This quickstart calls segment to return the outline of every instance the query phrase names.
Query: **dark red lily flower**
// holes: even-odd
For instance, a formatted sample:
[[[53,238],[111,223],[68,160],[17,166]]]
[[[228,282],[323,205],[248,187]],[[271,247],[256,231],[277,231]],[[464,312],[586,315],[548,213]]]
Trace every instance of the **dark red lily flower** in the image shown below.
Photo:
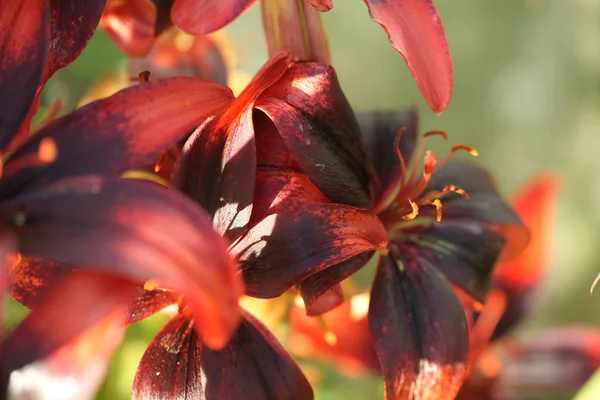
[[[33,373],[66,377],[76,373],[83,380],[72,395],[75,399],[89,396],[102,374],[109,355],[90,352],[89,346],[114,349],[112,328],[119,325],[118,311],[132,296],[136,283],[156,278],[186,296],[189,312],[207,323],[197,328],[204,341],[217,348],[225,344],[239,320],[237,300],[242,289],[233,264],[205,214],[184,197],[149,183],[120,179],[122,173],[148,164],[193,128],[227,104],[229,91],[217,84],[190,78],[183,78],[154,82],[128,89],[104,100],[90,104],[41,128],[28,138],[30,116],[34,113],[40,88],[55,70],[73,60],[93,33],[104,2],[30,1],[7,0],[0,7],[0,146],[3,155],[0,184],[0,205],[3,276],[8,272],[7,255],[19,253],[18,261],[11,269],[10,292],[19,300],[35,309],[15,331],[4,337],[0,349],[0,378],[3,394],[11,373],[34,361]],[[93,358],[65,363],[69,353]],[[61,268],[82,270],[82,274],[61,274]],[[86,363],[95,371],[88,375]],[[165,118],[177,113],[175,121]],[[174,242],[173,237],[186,238]],[[108,341],[98,343],[100,337]]]
[[[489,339],[502,336],[528,313],[532,305],[531,298],[547,267],[552,246],[551,238],[553,231],[557,186],[555,178],[543,176],[531,182],[515,196],[512,202],[517,212],[531,232],[531,240],[526,250],[507,262],[499,263],[494,272],[492,280],[492,292],[487,296],[486,303],[472,333],[471,342],[472,369],[465,385],[459,394],[459,398],[472,400],[494,398],[518,399],[531,395],[540,396],[547,392],[561,393],[567,396],[572,395],[599,365],[600,360],[594,346],[600,338],[600,334],[593,329],[581,327],[550,330],[533,334],[525,341],[517,339],[504,340],[495,345],[489,345]],[[354,374],[366,371],[379,372],[379,366],[372,363],[372,347],[365,316],[368,299],[365,293],[351,297],[351,302],[323,315],[327,331],[323,332],[323,325],[305,316],[297,308],[292,314],[293,333],[290,338],[290,347],[295,354],[331,358],[343,372]],[[543,369],[535,359],[548,364]],[[562,363],[568,364],[568,372],[564,369]],[[534,368],[539,368],[541,372],[535,373]],[[556,367],[556,375],[553,371],[551,365]]]
[[[402,55],[413,75],[426,101],[437,114],[446,109],[450,101],[453,88],[453,70],[447,39],[438,13],[432,0],[365,0],[371,18],[384,28],[393,47]],[[160,34],[172,22],[186,32],[198,35],[210,33],[224,27],[254,4],[257,0],[110,0],[103,18],[103,24],[120,48],[132,56],[142,56],[150,50],[154,37]],[[296,32],[296,24],[280,24],[279,18],[289,22],[291,17],[301,18],[316,30],[321,22],[308,10],[309,4],[319,11],[327,11],[333,7],[332,0],[302,0],[301,5],[295,0],[263,0],[263,15],[271,54],[281,50],[290,51],[303,46],[292,43],[303,38],[303,32]],[[317,58],[301,58],[299,60],[329,62],[327,43],[320,38],[312,38],[312,27],[305,27],[309,41]],[[287,45],[278,46],[271,37],[274,33],[269,27],[279,25],[291,31],[286,37]]]
[[[373,343],[386,381],[386,394],[390,399],[418,396],[422,398],[452,399],[458,391],[467,369],[468,330],[461,304],[454,293],[451,282],[477,302],[483,302],[488,287],[493,266],[504,246],[503,258],[510,258],[527,244],[528,236],[519,219],[497,195],[491,177],[481,169],[471,164],[443,161],[439,163],[431,152],[426,152],[423,173],[418,177],[417,163],[422,153],[423,143],[416,152],[417,114],[409,113],[360,115],[371,164],[363,156],[358,171],[373,170],[376,174],[371,183],[373,209],[387,229],[389,243],[387,250],[376,252],[379,264],[372,289],[368,316]],[[299,284],[298,288],[310,313],[323,296],[331,297],[337,291],[336,285],[366,264],[374,252],[364,252],[352,259],[312,275]],[[360,147],[359,142],[348,140],[339,146]],[[466,146],[458,145],[453,148],[453,153],[461,149],[474,151]],[[340,166],[326,163],[326,168],[341,170]],[[326,311],[328,307],[315,307],[320,311]],[[335,301],[328,300],[328,305],[336,305]]]

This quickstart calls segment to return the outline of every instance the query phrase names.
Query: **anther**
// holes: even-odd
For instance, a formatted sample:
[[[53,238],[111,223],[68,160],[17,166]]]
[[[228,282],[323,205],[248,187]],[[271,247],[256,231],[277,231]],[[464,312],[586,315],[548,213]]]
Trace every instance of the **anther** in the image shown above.
[[[144,70],[138,74],[138,82],[139,84],[144,83],[149,81],[150,77],[150,71],[146,70]]]
[[[436,209],[436,219],[439,223],[442,219],[442,203],[440,199],[434,199],[432,202]]]
[[[409,198],[409,202],[411,206],[412,210],[411,212],[401,217],[404,220],[411,220],[417,217],[419,213],[419,208],[417,204],[411,200]]]
[[[38,155],[39,160],[45,163],[49,163],[53,162],[56,158],[58,154],[58,150],[55,142],[51,137],[44,137],[41,141],[39,146]]]
[[[159,281],[154,279],[149,279],[151,280],[146,281],[143,286],[144,290],[149,291],[153,291],[159,287],[160,286],[160,282]]]
[[[424,134],[423,137],[425,138],[433,136],[439,136],[446,140],[448,139],[448,136],[446,132],[442,130],[433,130]]]

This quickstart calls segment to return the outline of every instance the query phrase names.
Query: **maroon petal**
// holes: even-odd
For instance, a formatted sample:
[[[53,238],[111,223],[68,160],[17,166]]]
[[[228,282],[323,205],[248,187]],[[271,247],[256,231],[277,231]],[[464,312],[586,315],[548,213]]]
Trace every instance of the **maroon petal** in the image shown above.
[[[428,265],[419,265],[413,262],[403,263],[390,256],[381,258],[372,289],[369,310],[369,323],[375,349],[380,361],[385,381],[386,399],[453,400],[459,390],[465,375],[469,343],[467,326],[463,310],[451,287],[442,275]]]
[[[250,393],[253,400],[304,400],[313,398],[312,389],[300,369],[273,335],[256,319],[245,312],[242,323],[228,345],[221,351],[212,351],[202,345],[192,329],[193,323],[181,316],[174,318],[155,338],[142,358],[134,382],[133,399],[150,399],[183,398],[213,400],[238,400],[247,399]]]
[[[49,37],[49,3],[44,0],[33,0],[26,3],[20,0],[3,0],[0,6],[0,84],[3,88],[0,92],[0,149],[5,150],[15,136],[19,128],[32,108],[38,87],[42,81],[45,68]]]
[[[448,163],[433,175],[426,191],[438,192],[448,185],[455,185],[465,190],[470,198],[466,199],[456,194],[449,194],[443,198],[443,220],[471,220],[486,223],[503,234],[506,240],[506,245],[501,256],[501,262],[512,258],[523,250],[529,242],[529,232],[515,212],[500,196],[497,191],[492,176],[485,170],[477,165],[465,162],[457,162],[453,161]],[[435,209],[428,207],[423,209],[423,215],[430,213],[435,213]]]
[[[51,24],[50,49],[45,76],[46,82],[59,69],[65,67],[76,59],[83,50],[94,33],[99,22],[107,0],[68,1],[60,0],[51,0]]]
[[[368,211],[342,205],[325,204],[306,207],[300,211],[270,215],[254,226],[229,250],[238,258],[247,287],[247,294],[254,297],[265,298],[277,297],[291,287],[315,273],[349,259],[361,253],[385,247],[387,243],[387,234],[384,227],[376,216]]]
[[[0,194],[6,195],[42,184],[46,184],[69,176],[99,173],[111,175],[120,174],[128,169],[141,168],[155,161],[161,153],[207,118],[223,110],[232,99],[230,90],[217,84],[193,78],[173,78],[165,80],[150,82],[124,90],[113,96],[90,104],[48,125],[39,131],[14,153],[4,167],[3,179],[0,185]],[[57,153],[56,159],[44,162],[37,159],[43,141],[52,144]]]
[[[184,31],[191,34],[200,35],[211,33],[224,27],[244,12],[248,8],[254,4],[257,0],[176,0],[173,6],[171,15],[174,24]]]
[[[26,256],[22,256],[18,264],[13,267],[10,272],[8,286],[7,290],[12,297],[20,303],[30,309],[34,309],[39,307],[41,302],[57,285],[74,272],[75,268],[69,265],[56,262],[36,257]]]
[[[149,290],[138,287],[135,292],[133,298],[129,303],[127,309],[127,324],[133,324],[153,315],[167,307],[177,303],[177,295],[171,291],[159,289]]]
[[[434,221],[402,229],[402,241],[394,242],[402,254],[410,253],[418,265],[428,264],[436,268],[446,275],[453,283],[475,298],[478,302],[483,302],[488,291],[494,266],[505,242],[503,237],[500,233],[485,225],[477,222],[445,220],[441,222]]]
[[[401,166],[399,157],[393,145],[398,135],[402,129],[407,129],[400,135],[399,148],[400,154],[406,165],[410,164],[416,146],[419,123],[417,109],[401,112],[369,112],[355,113],[365,140],[367,153],[369,160],[373,166],[379,182],[376,195],[377,197],[397,186],[401,177]]]
[[[453,88],[453,69],[448,44],[442,23],[432,0],[403,0],[399,1],[385,0],[364,0],[368,7],[371,18],[383,27],[386,32],[393,47],[403,56],[417,83],[426,101],[435,112],[439,114],[449,105]]]
[[[370,188],[370,176],[362,139],[356,119],[340,87],[334,69],[328,65],[317,63],[294,63],[278,82],[262,96],[256,107],[268,115],[277,128],[286,145],[298,164],[324,194],[335,202],[366,208],[371,207]]]
[[[252,109],[256,100],[263,92],[283,75],[289,63],[286,54],[279,54],[270,59],[236,100],[229,110],[203,125],[191,136],[184,147],[175,169],[172,184],[200,204],[213,218],[213,224],[218,232],[233,239],[248,222],[251,216],[254,193],[256,169],[256,147],[252,117]]]
[[[368,263],[370,259],[374,256],[375,252],[372,251],[359,254],[341,263],[337,264],[310,276],[297,285],[297,289],[302,297],[307,310],[307,314],[312,316],[321,314],[330,311],[323,307],[314,307],[315,303],[320,301],[322,296],[326,295],[329,289],[333,288],[341,282],[352,275]]]
[[[0,214],[4,220],[17,228],[21,253],[50,259],[59,262],[116,273],[140,282],[156,280],[163,286],[185,296],[195,317],[204,322],[199,328],[205,342],[214,347],[223,346],[237,323],[237,301],[243,290],[234,262],[230,258],[221,237],[214,231],[208,218],[196,205],[177,193],[146,182],[116,179],[111,180],[88,176],[59,182],[4,203]]]
[[[47,394],[50,386],[60,384],[64,390],[69,389],[72,393],[62,393],[69,399],[92,398],[102,381],[112,354],[121,341],[123,333],[124,306],[132,293],[134,285],[130,282],[106,275],[86,271],[72,276],[47,296],[37,309],[30,314],[0,345],[0,360],[1,384],[0,393],[4,394],[10,375],[11,383],[9,397],[20,398],[41,398],[42,394]],[[72,382],[71,386],[64,387],[65,382]]]

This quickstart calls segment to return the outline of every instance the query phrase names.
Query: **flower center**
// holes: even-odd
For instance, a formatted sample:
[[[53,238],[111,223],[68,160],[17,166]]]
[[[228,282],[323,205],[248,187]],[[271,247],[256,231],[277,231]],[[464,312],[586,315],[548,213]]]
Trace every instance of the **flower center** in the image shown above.
[[[399,225],[404,225],[408,221],[414,220],[419,214],[422,207],[428,206],[435,207],[435,219],[440,222],[443,214],[442,197],[450,193],[455,193],[468,199],[468,194],[458,186],[450,184],[439,190],[426,192],[428,186],[433,175],[441,168],[459,151],[465,151],[474,156],[479,155],[475,149],[467,145],[459,144],[452,146],[450,154],[440,162],[432,151],[425,150],[425,146],[429,138],[436,136],[447,140],[448,136],[444,131],[432,131],[425,133],[418,149],[414,154],[413,162],[408,166],[399,146],[401,137],[407,128],[403,128],[398,133],[395,140],[394,147],[400,163],[400,173],[394,182],[390,184],[374,209],[389,230],[396,230]],[[417,174],[420,168],[421,160],[423,160],[422,174]]]

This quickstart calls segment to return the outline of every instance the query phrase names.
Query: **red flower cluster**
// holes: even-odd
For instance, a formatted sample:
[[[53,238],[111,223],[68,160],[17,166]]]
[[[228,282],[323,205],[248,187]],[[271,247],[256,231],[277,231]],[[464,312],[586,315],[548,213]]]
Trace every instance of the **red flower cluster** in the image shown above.
[[[313,399],[313,391],[304,374],[273,333],[237,302],[242,295],[267,299],[295,290],[303,299],[308,316],[344,310],[342,283],[370,262],[378,264],[368,304],[359,318],[366,333],[345,342],[370,367],[378,364],[384,376],[386,399],[455,399],[469,369],[469,324],[457,292],[472,305],[484,303],[496,260],[507,260],[528,246],[528,231],[510,207],[500,198],[490,175],[476,165],[450,160],[458,152],[478,153],[466,145],[453,145],[449,156],[441,161],[423,146],[432,135],[448,139],[443,131],[427,132],[419,145],[417,112],[354,114],[331,67],[317,12],[331,9],[332,1],[262,0],[271,58],[237,97],[224,84],[224,63],[212,42],[198,39],[184,49],[161,44],[146,61],[151,71],[166,65],[157,75],[188,75],[149,81],[143,72],[139,84],[79,108],[31,133],[30,123],[45,83],[57,69],[68,65],[83,50],[100,19],[120,46],[134,55],[148,54],[156,36],[174,24],[191,33],[207,33],[223,27],[255,2],[246,0],[113,0],[109,1],[5,0],[0,6],[0,146],[2,150],[0,189],[2,287],[33,312],[0,342],[0,390],[13,396],[35,397],[57,385],[70,398],[89,398],[94,394],[127,326],[170,306],[178,311],[150,344],[137,370],[133,398],[270,399]],[[444,32],[431,0],[367,1],[370,15],[387,30],[392,44],[403,54],[428,103],[439,113],[449,104],[452,87],[452,70]],[[125,171],[155,169],[168,181],[168,189],[155,181],[123,178]],[[282,34],[280,26],[290,20],[302,35]]]

